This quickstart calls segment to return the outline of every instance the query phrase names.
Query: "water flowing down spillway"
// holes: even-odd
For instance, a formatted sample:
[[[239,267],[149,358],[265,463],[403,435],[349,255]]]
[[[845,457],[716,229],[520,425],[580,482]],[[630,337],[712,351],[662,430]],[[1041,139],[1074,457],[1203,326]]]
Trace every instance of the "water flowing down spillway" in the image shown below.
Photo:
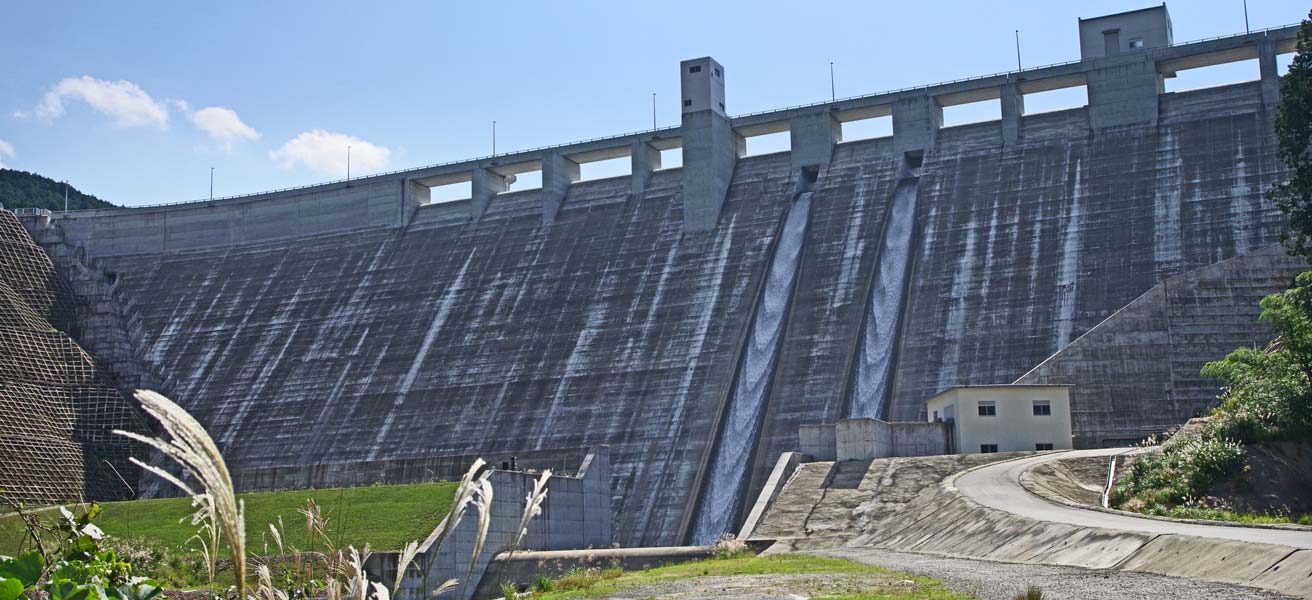
[[[723,418],[718,445],[704,484],[704,491],[693,534],[695,544],[713,543],[719,535],[732,529],[744,490],[745,478],[765,407],[796,278],[796,273],[805,239],[812,194],[808,192],[798,196],[787,216],[771,261],[765,287],[752,322],[747,345],[733,383],[729,405]]]
[[[909,177],[901,180],[896,189],[879,256],[878,270],[869,297],[866,316],[861,336],[859,356],[852,387],[849,417],[887,418],[887,403],[896,342],[911,255],[911,246],[914,230],[919,178]]]

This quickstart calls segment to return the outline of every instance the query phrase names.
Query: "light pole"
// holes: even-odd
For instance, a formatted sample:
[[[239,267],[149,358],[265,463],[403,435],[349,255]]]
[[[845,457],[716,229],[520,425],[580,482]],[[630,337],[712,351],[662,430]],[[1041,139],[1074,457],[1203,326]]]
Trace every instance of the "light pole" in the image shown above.
[[[829,66],[831,82],[831,103],[836,101],[836,91],[834,75],[834,63],[830,60]]]
[[[1021,55],[1019,43],[1019,35],[1018,30],[1015,30],[1015,41],[1017,60],[1017,68],[1018,72],[1022,70]]]
[[[1246,34],[1251,32],[1249,24],[1249,20],[1247,6],[1247,0],[1243,0],[1243,4]]]
[[[68,200],[69,196],[68,191],[68,185],[66,181],[64,183],[64,213],[68,213]]]

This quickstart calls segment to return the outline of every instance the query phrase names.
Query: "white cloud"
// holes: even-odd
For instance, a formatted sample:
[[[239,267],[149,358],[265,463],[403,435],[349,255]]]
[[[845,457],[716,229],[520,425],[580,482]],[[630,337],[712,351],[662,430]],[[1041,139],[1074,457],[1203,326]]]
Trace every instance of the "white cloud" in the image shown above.
[[[162,129],[167,129],[169,118],[168,111],[164,103],[155,100],[134,83],[123,80],[114,82],[96,79],[89,76],[78,78],[67,78],[61,81],[45,95],[42,102],[36,109],[36,115],[45,121],[52,121],[64,114],[64,99],[81,100],[97,111],[113,118],[116,126],[125,128],[130,127],[152,126]]]
[[[204,131],[213,139],[223,145],[225,149],[230,149],[234,143],[242,141],[253,141],[260,138],[260,134],[255,130],[244,123],[233,110],[223,107],[213,106],[200,109],[191,114],[191,120],[195,126]]]
[[[302,133],[286,142],[281,148],[270,152],[270,158],[279,163],[280,168],[288,169],[302,165],[326,177],[339,178],[346,176],[347,146],[351,147],[351,173],[353,177],[382,171],[387,167],[391,150],[349,135],[317,129]]]
[[[12,145],[4,140],[0,139],[0,159],[11,159],[15,156],[15,151]],[[6,168],[6,165],[0,160],[0,168]]]

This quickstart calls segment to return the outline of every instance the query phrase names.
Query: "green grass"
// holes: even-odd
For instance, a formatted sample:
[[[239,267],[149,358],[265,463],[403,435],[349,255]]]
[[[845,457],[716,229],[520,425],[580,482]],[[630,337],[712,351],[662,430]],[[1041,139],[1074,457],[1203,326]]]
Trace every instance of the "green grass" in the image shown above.
[[[328,519],[328,531],[335,544],[341,547],[352,544],[359,548],[367,544],[374,550],[398,550],[408,541],[425,538],[450,510],[456,483],[423,483],[419,484],[243,494],[239,496],[245,503],[248,553],[263,554],[266,539],[270,553],[278,552],[267,527],[281,516],[285,526],[285,543],[303,550],[320,549],[319,544],[307,544],[304,519],[297,511],[309,499],[314,499]],[[193,511],[188,497],[103,503],[103,512],[96,522],[109,536],[195,555],[186,542],[196,531],[188,520]],[[13,515],[0,516],[0,555],[14,555],[25,536],[22,521]],[[53,519],[57,511],[42,511]]]
[[[1251,524],[1287,524],[1312,525],[1312,515],[1263,514],[1259,513],[1245,513],[1213,508],[1208,508],[1185,506],[1166,508],[1160,505],[1156,505],[1143,512],[1156,515],[1174,518],[1222,521]]]
[[[809,574],[858,575],[875,575],[886,581],[910,580],[915,583],[909,586],[879,586],[867,593],[812,596],[817,599],[834,600],[909,600],[913,599],[934,600],[966,600],[970,597],[945,590],[941,583],[931,579],[902,574],[849,561],[804,555],[778,555],[765,557],[749,556],[726,559],[710,559],[618,574],[608,571],[595,570],[597,576],[585,578],[573,573],[555,581],[556,591],[534,594],[528,597],[534,600],[558,600],[602,597],[627,587],[654,584],[698,577]],[[575,589],[559,589],[569,582],[582,579],[583,586]]]

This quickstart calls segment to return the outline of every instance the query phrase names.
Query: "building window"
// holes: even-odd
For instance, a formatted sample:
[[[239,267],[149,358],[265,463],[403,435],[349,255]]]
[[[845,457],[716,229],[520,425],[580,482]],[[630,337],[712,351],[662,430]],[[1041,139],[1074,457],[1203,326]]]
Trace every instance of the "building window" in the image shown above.
[[[685,99],[683,102],[683,107],[688,107],[692,106],[692,101],[689,99]]]
[[[978,404],[978,416],[996,416],[996,406],[994,401],[980,401]]]
[[[721,72],[719,68],[714,68],[714,75],[717,77],[721,77]]]
[[[1035,443],[1035,451],[1050,451],[1054,449],[1054,445],[1051,443]]]
[[[1052,414],[1050,401],[1033,401],[1033,416],[1049,416]]]
[[[689,68],[689,73],[699,73],[701,70],[701,66],[693,66]]]
[[[1134,38],[1129,41],[1129,49],[1140,49],[1144,47],[1144,42],[1142,38]]]
[[[725,106],[723,102],[719,102],[718,105],[720,110],[723,111],[725,110]]]
[[[985,454],[990,453],[998,453],[998,448],[997,444],[981,444],[980,448],[980,452]]]

